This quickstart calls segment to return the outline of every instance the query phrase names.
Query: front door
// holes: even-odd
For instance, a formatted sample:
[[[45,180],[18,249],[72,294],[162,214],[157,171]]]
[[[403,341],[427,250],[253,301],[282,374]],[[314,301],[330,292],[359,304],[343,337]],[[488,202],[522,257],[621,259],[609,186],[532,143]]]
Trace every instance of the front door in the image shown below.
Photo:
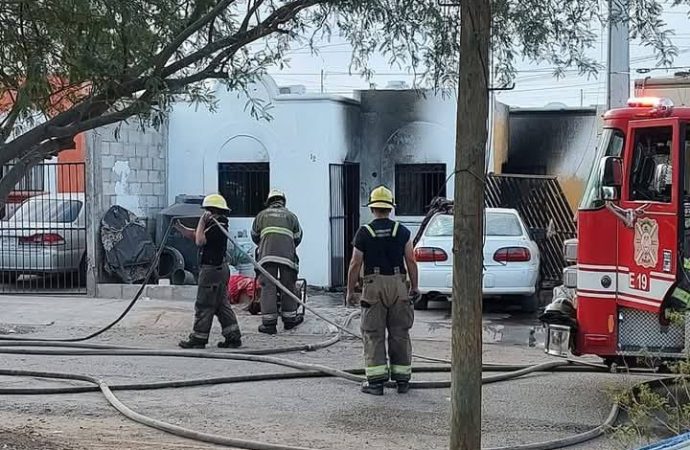
[[[620,205],[627,218],[618,222],[618,304],[622,308],[619,320],[625,320],[625,308],[631,309],[627,315],[641,315],[637,311],[658,314],[661,302],[676,278],[678,259],[678,216],[680,200],[680,190],[676,188],[681,182],[679,169],[681,165],[680,148],[681,139],[679,122],[675,119],[632,122],[629,128],[624,161],[626,178],[623,185]]]
[[[355,234],[359,227],[359,163],[347,163],[341,164],[330,164],[330,171],[330,252],[331,256],[330,273],[330,284],[332,288],[344,287],[346,285],[348,264],[352,254],[352,243]]]

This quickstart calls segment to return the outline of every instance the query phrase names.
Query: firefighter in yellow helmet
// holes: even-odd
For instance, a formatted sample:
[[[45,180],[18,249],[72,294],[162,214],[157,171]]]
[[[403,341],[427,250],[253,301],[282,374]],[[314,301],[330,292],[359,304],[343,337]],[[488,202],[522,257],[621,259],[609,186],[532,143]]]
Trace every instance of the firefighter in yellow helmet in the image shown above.
[[[286,208],[286,196],[281,190],[273,189],[269,192],[266,202],[266,208],[257,215],[252,225],[251,236],[254,243],[258,245],[258,262],[268,272],[290,290],[296,293],[296,286],[298,271],[298,260],[296,249],[302,239],[302,231],[297,216]],[[299,304],[287,295],[281,295],[280,313],[278,309],[277,298],[277,288],[264,274],[259,274],[259,281],[261,288],[261,302],[262,322],[259,328],[259,332],[267,334],[276,334],[279,312],[285,330],[289,330],[301,324],[305,318],[298,311]]]
[[[347,292],[348,303],[353,303],[354,291],[362,266],[364,267],[363,289],[360,303],[362,308],[361,327],[364,344],[365,369],[367,381],[362,387],[362,392],[375,395],[383,395],[385,381],[391,379],[397,382],[397,393],[408,393],[411,374],[412,351],[409,331],[413,324],[414,318],[412,299],[418,296],[418,270],[414,259],[410,231],[399,223],[390,219],[390,215],[395,206],[392,192],[383,185],[372,190],[368,205],[374,217],[373,221],[361,227],[356,234],[353,243],[354,249],[349,268]],[[389,346],[386,351],[386,331]],[[409,277],[409,292],[406,282]]]
[[[195,241],[200,250],[198,286],[195,308],[195,318],[192,332],[187,340],[180,341],[179,346],[186,349],[191,348],[197,349],[204,348],[208,342],[214,316],[217,316],[222,328],[222,334],[225,339],[217,344],[219,348],[237,348],[241,346],[241,334],[237,319],[227,299],[227,287],[229,276],[229,267],[225,260],[227,247],[227,236],[223,233],[218,224],[227,231],[229,221],[228,217],[229,209],[225,199],[220,194],[210,194],[203,199],[202,207],[205,211],[199,221],[195,230],[184,226],[178,220],[175,224],[175,228],[184,236]]]

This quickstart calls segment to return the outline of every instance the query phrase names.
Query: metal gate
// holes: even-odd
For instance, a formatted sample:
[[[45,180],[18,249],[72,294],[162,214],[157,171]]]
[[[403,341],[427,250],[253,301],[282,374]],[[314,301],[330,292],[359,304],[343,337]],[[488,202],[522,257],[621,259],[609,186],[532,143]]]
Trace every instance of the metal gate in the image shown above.
[[[547,231],[546,238],[537,241],[541,256],[541,264],[540,268],[542,285],[546,287],[560,284],[562,280],[562,271],[566,264],[562,250],[564,240],[576,237],[576,228],[572,211],[556,177],[550,176],[524,175],[500,175],[490,174],[486,176],[485,195],[485,203],[487,207],[500,207],[516,209],[528,227]]]
[[[41,163],[31,169],[18,184],[8,198],[4,211],[0,211],[0,293],[81,293],[86,294],[86,211],[84,191],[85,183],[85,162],[57,163]],[[1,173],[6,173],[10,166],[4,166]]]
[[[347,276],[347,268],[352,252],[351,243],[359,226],[359,164],[351,163],[331,164],[329,168],[330,190],[330,253],[331,257],[330,272],[331,288],[345,287]]]

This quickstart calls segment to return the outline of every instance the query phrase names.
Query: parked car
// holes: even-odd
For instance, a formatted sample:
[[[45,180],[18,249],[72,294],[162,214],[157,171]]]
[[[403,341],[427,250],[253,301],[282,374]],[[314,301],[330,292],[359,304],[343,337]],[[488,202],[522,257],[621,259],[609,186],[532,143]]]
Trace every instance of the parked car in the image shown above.
[[[42,275],[61,273],[80,273],[84,280],[86,255],[86,237],[84,205],[84,195],[76,193],[68,194],[45,194],[28,199],[7,219],[0,221],[0,271],[3,280],[13,279],[22,274]]]
[[[531,238],[527,228],[515,209],[487,208],[485,215],[485,240],[483,248],[484,261],[483,292],[485,297],[496,296],[520,302],[524,310],[534,312],[538,306],[538,287],[540,255],[537,244]],[[429,299],[448,299],[452,294],[452,258],[453,218],[451,214],[437,213],[429,222],[414,250],[419,269],[419,284],[422,297],[415,305],[415,309],[427,309]]]

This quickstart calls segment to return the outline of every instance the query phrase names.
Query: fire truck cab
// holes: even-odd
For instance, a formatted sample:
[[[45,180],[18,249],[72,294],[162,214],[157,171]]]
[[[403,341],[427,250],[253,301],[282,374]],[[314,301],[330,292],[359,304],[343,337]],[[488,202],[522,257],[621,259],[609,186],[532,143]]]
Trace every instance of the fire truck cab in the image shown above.
[[[610,363],[648,357],[670,359],[683,357],[690,348],[690,329],[681,321],[671,320],[670,310],[686,311],[679,304],[690,303],[690,170],[690,107],[676,106],[667,98],[642,97],[629,100],[627,107],[610,110],[603,117],[604,127],[594,164],[577,213],[577,239],[565,242],[565,259],[577,263],[564,270],[564,288],[559,291],[571,305],[570,321],[546,320],[546,353],[562,356],[597,355]],[[552,305],[564,300],[556,298]]]

